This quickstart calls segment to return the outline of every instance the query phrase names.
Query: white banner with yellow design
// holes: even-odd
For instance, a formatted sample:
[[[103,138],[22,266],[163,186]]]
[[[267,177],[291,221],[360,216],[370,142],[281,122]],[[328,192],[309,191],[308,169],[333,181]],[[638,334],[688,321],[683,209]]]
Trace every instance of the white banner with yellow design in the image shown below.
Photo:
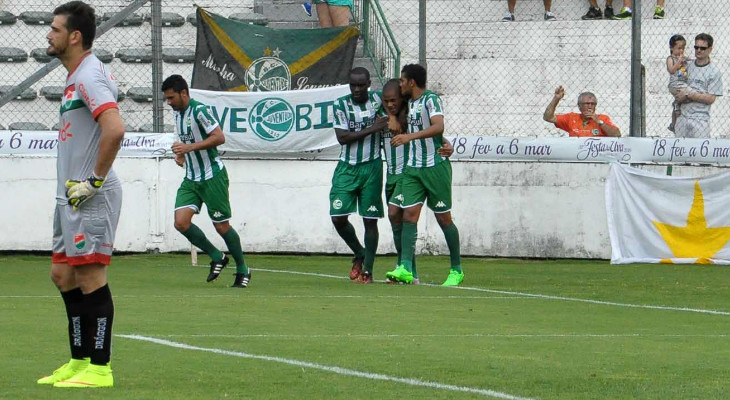
[[[675,177],[655,174],[613,162],[606,188],[606,201],[608,225],[612,249],[611,263],[616,264],[645,262],[654,263],[730,264],[730,249],[728,243],[730,239],[730,172],[701,178]]]

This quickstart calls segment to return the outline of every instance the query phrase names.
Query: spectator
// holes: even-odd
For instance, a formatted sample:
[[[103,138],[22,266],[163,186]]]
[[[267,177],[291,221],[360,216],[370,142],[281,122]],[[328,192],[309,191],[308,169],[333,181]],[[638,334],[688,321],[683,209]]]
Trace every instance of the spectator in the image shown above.
[[[313,0],[313,3],[316,4],[317,15],[321,28],[336,27],[346,26],[349,25],[350,17],[350,11],[353,6],[353,0]]]
[[[621,20],[631,19],[632,13],[631,8],[632,4],[632,0],[624,0],[624,5],[618,14],[613,14],[613,7],[611,7],[611,16],[605,15],[606,19]],[[654,19],[664,19],[664,2],[667,0],[657,0],[654,10]],[[596,0],[587,0],[591,7],[588,10],[588,14],[595,15],[595,11],[598,7]],[[608,2],[613,3],[613,0],[606,0],[606,14],[608,14]],[[600,19],[600,17],[596,18],[582,18],[585,19]],[[589,15],[587,14],[582,17],[586,17]],[[592,14],[590,10],[594,10]]]
[[[601,136],[611,136],[620,137],[621,135],[619,128],[613,124],[609,116],[602,114],[595,114],[597,103],[597,98],[592,92],[584,92],[579,95],[578,100],[578,106],[581,113],[571,113],[555,115],[555,111],[558,104],[565,94],[563,86],[559,86],[556,90],[553,98],[547,107],[543,115],[543,119],[554,124],[558,128],[568,132],[570,136],[580,137]]]
[[[514,22],[515,18],[514,14],[516,2],[518,0],[508,0],[508,11],[502,19],[503,22]],[[548,21],[552,21],[556,20],[556,16],[551,12],[551,6],[552,0],[543,0],[545,13],[544,14],[544,20]]]
[[[675,127],[675,136],[680,137],[705,138],[710,137],[710,109],[717,96],[723,96],[722,74],[716,66],[711,63],[710,55],[713,49],[714,40],[710,34],[702,33],[695,37],[695,61],[687,65],[688,84],[689,88],[678,92],[674,97],[681,105],[681,114],[677,119]]]
[[[687,61],[684,56],[686,41],[683,36],[678,34],[672,36],[669,41],[670,49],[670,55],[666,60],[667,70],[670,77],[668,87],[670,93],[675,97],[680,90],[688,89]],[[673,133],[677,117],[681,114],[680,103],[675,99],[673,106],[672,121],[668,128]]]

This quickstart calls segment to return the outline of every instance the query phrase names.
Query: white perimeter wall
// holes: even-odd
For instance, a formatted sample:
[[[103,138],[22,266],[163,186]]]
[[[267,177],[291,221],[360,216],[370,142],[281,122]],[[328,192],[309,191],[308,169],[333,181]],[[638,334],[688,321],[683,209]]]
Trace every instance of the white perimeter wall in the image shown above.
[[[453,217],[461,233],[462,253],[466,255],[519,257],[611,258],[605,211],[604,187],[610,168],[605,164],[549,163],[504,163],[454,162]],[[231,183],[230,188],[233,212],[232,225],[240,234],[246,252],[292,252],[349,254],[348,250],[330,223],[328,194],[334,161],[226,160]],[[189,244],[173,227],[173,209],[176,190],[184,172],[170,160],[120,158],[115,163],[115,169],[123,181],[124,201],[115,247],[119,251],[143,252],[157,249],[163,252],[189,250]],[[0,250],[50,250],[55,184],[55,158],[0,157],[0,205],[0,223]],[[418,252],[432,254],[448,254],[443,236],[431,212],[425,210],[419,223]],[[380,254],[393,253],[392,235],[387,218],[380,221]],[[223,248],[224,242],[215,232],[206,214],[193,218],[216,245]],[[674,175],[702,176],[717,172],[713,167],[674,167]],[[362,238],[361,218],[351,218]],[[646,167],[664,173],[666,166]]]

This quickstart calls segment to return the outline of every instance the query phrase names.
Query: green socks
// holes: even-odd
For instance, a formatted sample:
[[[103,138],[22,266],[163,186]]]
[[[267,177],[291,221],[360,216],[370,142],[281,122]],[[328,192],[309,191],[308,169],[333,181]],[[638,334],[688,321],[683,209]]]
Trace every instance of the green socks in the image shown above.
[[[401,243],[402,237],[403,224],[401,223],[396,225],[392,225],[393,239],[397,254],[397,265],[401,265],[402,245]]]
[[[355,258],[365,259],[365,250],[359,241],[357,237],[356,232],[352,224],[349,222],[341,228],[335,228],[340,236],[354,253]]]
[[[412,272],[413,261],[417,236],[417,223],[403,222],[401,245],[402,246],[401,263],[408,272]]]
[[[213,261],[219,261],[223,259],[223,255],[213,244],[209,242],[202,230],[194,224],[191,223],[189,229],[184,232],[180,232],[190,241],[190,243],[199,248],[209,256],[210,256]]]
[[[248,268],[245,262],[241,244],[240,238],[236,231],[231,227],[225,234],[221,235],[225,242],[228,250],[234,259],[236,263],[236,273],[241,274],[249,274]]]
[[[462,271],[460,265],[461,261],[460,254],[460,247],[459,232],[455,224],[451,223],[450,225],[442,228],[449,250],[450,254],[451,269],[461,273]]]
[[[365,232],[364,242],[365,244],[365,251],[364,266],[365,270],[372,274],[373,270],[374,261],[378,245],[379,239],[379,233],[376,225],[375,229],[366,229]]]

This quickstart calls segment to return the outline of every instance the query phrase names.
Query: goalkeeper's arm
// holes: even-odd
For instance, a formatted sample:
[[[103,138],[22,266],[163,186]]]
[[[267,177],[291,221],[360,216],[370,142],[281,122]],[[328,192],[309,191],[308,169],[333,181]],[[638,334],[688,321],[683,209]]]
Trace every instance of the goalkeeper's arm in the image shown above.
[[[93,171],[94,175],[103,179],[109,172],[119,150],[125,131],[125,127],[117,108],[111,108],[104,111],[96,118],[101,128],[101,133],[97,161]]]

